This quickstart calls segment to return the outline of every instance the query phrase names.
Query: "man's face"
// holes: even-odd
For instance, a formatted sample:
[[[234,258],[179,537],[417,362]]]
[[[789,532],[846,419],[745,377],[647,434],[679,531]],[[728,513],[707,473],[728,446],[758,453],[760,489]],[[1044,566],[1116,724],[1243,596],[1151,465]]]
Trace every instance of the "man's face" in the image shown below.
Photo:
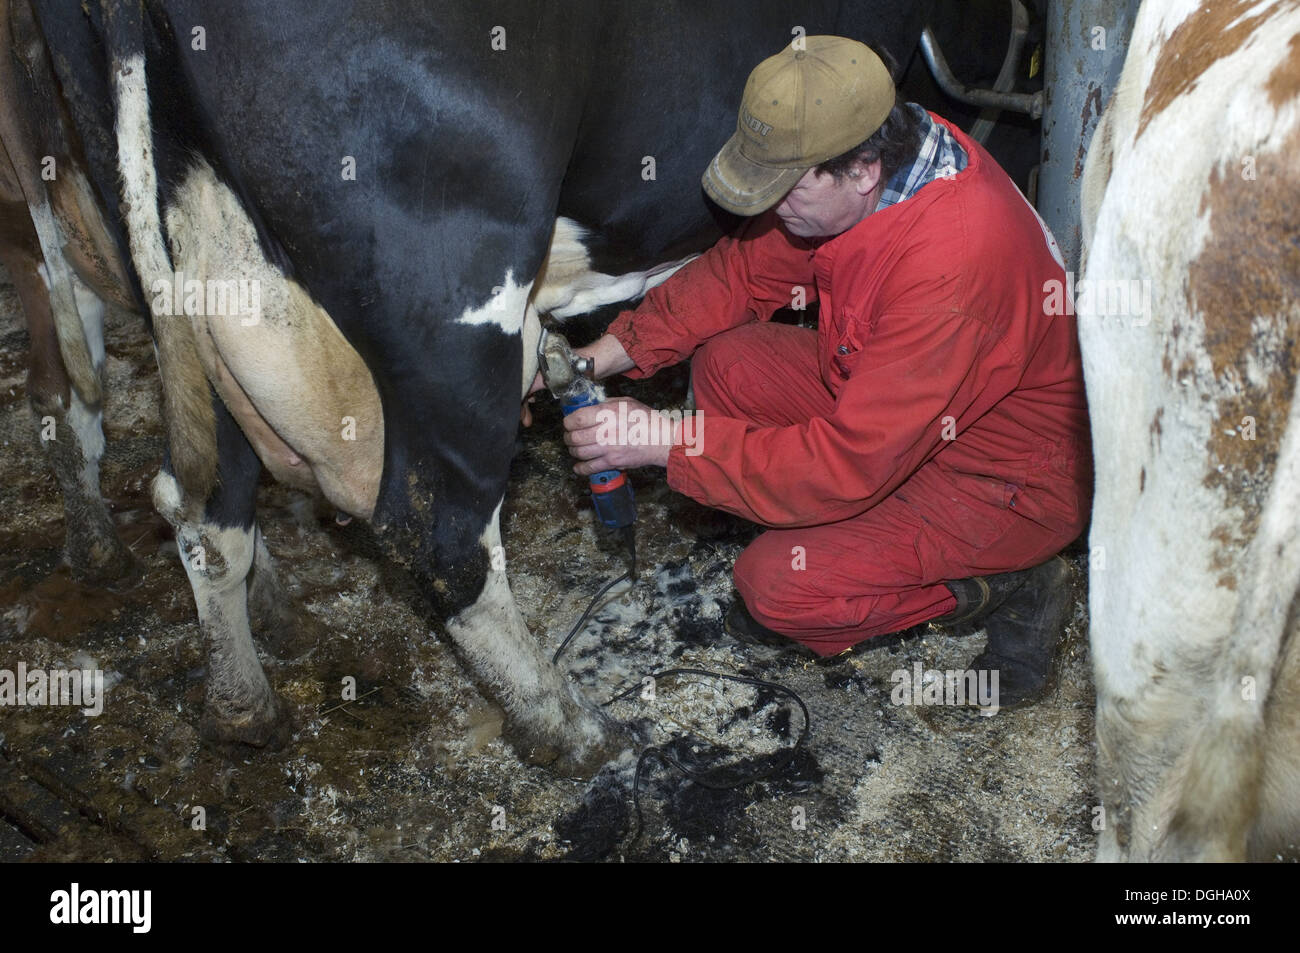
[[[776,213],[789,233],[805,238],[830,237],[846,231],[874,211],[880,194],[880,162],[866,164],[855,163],[849,174],[838,179],[830,174],[818,175],[815,169],[810,169],[775,208]]]

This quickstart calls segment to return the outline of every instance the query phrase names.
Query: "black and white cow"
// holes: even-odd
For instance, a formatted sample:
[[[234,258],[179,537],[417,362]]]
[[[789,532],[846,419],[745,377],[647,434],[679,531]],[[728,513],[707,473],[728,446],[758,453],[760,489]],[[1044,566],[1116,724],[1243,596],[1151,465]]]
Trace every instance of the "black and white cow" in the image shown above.
[[[1097,726],[1100,785],[1107,820],[1098,857],[1107,860],[1214,860],[1300,856],[1300,644],[1296,636],[1300,588],[1300,404],[1295,394],[1300,358],[1300,3],[1290,0],[1196,3],[1191,0],[1146,0],[1139,13],[1119,86],[1099,126],[1084,174],[1087,302],[1080,300],[1079,321],[1096,459],[1096,494],[1092,526],[1091,637],[1098,697]]]
[[[154,485],[155,503],[175,528],[210,653],[204,728],[207,736],[263,744],[283,737],[283,717],[249,639],[246,581],[262,547],[252,511],[260,469],[299,486],[319,489],[339,510],[371,520],[391,557],[414,573],[472,675],[505,709],[522,754],[577,774],[596,768],[617,743],[616,730],[547,663],[514,604],[504,570],[498,522],[524,382],[533,379],[539,311],[564,316],[639,295],[713,240],[725,225],[701,195],[699,173],[732,130],[744,78],[756,62],[803,34],[842,33],[903,53],[911,50],[930,6],[848,2],[705,4],[683,1],[647,5],[548,0],[448,4],[324,0],[291,13],[278,3],[151,0],[81,4],[33,0],[96,185],[126,243],[141,299],[149,305],[163,380],[170,456]],[[178,272],[199,284],[205,313],[186,314],[172,287]]]

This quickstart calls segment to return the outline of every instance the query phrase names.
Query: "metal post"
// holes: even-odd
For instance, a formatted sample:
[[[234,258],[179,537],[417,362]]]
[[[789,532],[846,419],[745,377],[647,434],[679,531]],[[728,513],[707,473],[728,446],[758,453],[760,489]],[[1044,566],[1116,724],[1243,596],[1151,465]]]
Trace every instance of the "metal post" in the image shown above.
[[[1068,270],[1077,270],[1080,253],[1080,185],[1087,149],[1104,105],[1109,101],[1122,67],[1139,2],[1135,0],[1050,0],[1047,13],[1045,47],[1045,100],[1042,128],[1041,169],[1038,184],[1038,209],[1059,243]]]

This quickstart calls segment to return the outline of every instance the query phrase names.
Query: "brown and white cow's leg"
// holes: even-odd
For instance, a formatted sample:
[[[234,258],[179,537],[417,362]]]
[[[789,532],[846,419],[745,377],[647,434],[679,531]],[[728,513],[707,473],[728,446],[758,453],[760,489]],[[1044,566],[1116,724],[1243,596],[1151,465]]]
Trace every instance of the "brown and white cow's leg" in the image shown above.
[[[55,440],[42,440],[63,492],[65,511],[65,557],[76,576],[97,581],[129,579],[139,575],[139,565],[119,538],[100,488],[100,464],[105,448],[104,423],[102,401],[86,400],[74,384],[69,389],[69,403],[61,421],[53,407]],[[103,342],[103,318],[106,304],[74,278],[77,315],[54,314],[55,322],[80,322],[96,378],[102,380],[105,357]]]
[[[1237,608],[1214,654],[1214,673],[1201,704],[1207,715],[1185,756],[1186,769],[1169,825],[1166,855],[1199,860],[1264,860],[1300,854],[1300,812],[1295,795],[1300,778],[1300,711],[1297,707],[1297,605],[1300,601],[1300,472],[1300,398],[1291,393],[1267,498],[1258,516],[1258,529],[1235,568]],[[1278,393],[1274,399],[1285,405],[1288,395]]]
[[[1088,160],[1086,229],[1092,241],[1084,281],[1094,289],[1146,285],[1140,299],[1121,306],[1080,295],[1079,326],[1097,466],[1091,539],[1090,636],[1097,692],[1098,769],[1105,823],[1097,855],[1100,860],[1221,861],[1294,852],[1300,833],[1294,786],[1300,782],[1295,646],[1300,586],[1300,407],[1293,388],[1300,375],[1300,277],[1295,240],[1296,154],[1300,147],[1293,37],[1300,32],[1300,9],[1277,4],[1218,45],[1199,46],[1199,37],[1224,33],[1216,17],[1236,16],[1210,5],[1144,4],[1135,25],[1123,76],[1104,123],[1106,149]],[[1194,127],[1207,149],[1170,149]],[[1187,84],[1183,71],[1194,48],[1198,81]]]
[[[48,455],[63,494],[65,514],[65,559],[75,576],[95,582],[117,581],[138,575],[139,567],[117,536],[99,487],[99,464],[103,451],[103,301],[80,282],[79,276],[129,308],[127,282],[86,177],[77,169],[71,138],[58,106],[47,98],[56,82],[28,4],[0,4],[0,46],[7,54],[0,62],[0,85],[16,99],[0,108],[0,251],[20,296],[30,337],[28,394],[41,444]]]
[[[99,583],[135,576],[139,567],[117,534],[99,485],[99,466],[104,450],[101,379],[104,361],[103,334],[104,303],[72,275],[57,245],[58,232],[48,208],[30,209],[20,201],[7,201],[0,214],[3,219],[0,252],[20,298],[29,335],[27,388],[37,436],[49,459],[63,495],[65,515],[65,559],[76,577]],[[37,228],[50,235],[51,256],[44,255]]]

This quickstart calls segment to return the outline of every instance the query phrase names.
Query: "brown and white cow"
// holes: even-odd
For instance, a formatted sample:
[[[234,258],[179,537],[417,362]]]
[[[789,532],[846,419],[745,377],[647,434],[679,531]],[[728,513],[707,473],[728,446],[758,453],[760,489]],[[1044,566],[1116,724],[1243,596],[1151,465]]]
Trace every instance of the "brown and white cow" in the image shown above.
[[[1096,684],[1100,786],[1106,819],[1099,860],[1224,860],[1292,858],[1300,854],[1300,649],[1295,635],[1300,576],[1300,403],[1295,400],[1300,341],[1300,1],[1198,3],[1193,0],[1149,0],[1139,12],[1120,83],[1099,127],[1084,177],[1087,300],[1078,309],[1096,458],[1090,610]]]
[[[110,581],[132,572],[136,565],[117,535],[99,488],[99,464],[105,446],[102,422],[103,318],[106,301],[129,309],[134,307],[123,264],[108,231],[62,107],[51,94],[55,87],[51,63],[27,5],[0,0],[0,257],[20,298],[29,334],[27,391],[41,440],[63,493],[66,518],[65,558],[76,577],[94,581]]]

